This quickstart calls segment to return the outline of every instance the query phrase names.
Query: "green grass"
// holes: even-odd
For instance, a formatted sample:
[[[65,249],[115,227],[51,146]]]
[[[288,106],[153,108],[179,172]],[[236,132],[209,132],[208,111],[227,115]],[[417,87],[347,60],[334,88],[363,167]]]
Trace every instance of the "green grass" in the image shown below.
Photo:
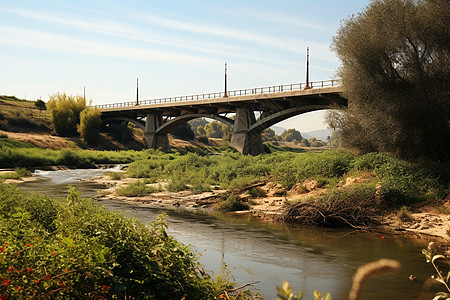
[[[371,184],[381,184],[380,194],[387,204],[394,207],[398,207],[428,199],[436,201],[442,200],[450,191],[448,180],[450,176],[444,167],[438,164],[430,164],[426,165],[410,163],[381,154],[370,154],[359,156],[345,150],[330,150],[320,153],[307,152],[298,153],[279,151],[257,156],[245,156],[235,152],[227,151],[221,151],[222,155],[209,156],[196,153],[185,153],[178,151],[167,153],[155,151],[144,158],[130,163],[127,172],[129,177],[142,178],[154,178],[170,180],[168,190],[177,191],[189,189],[199,192],[212,186],[218,186],[222,189],[239,188],[261,180],[267,180],[280,183],[287,191],[296,184],[302,184],[305,179],[313,179],[332,190],[341,182],[345,182],[346,174],[359,174],[366,171],[372,174]]]
[[[134,182],[121,188],[119,188],[115,191],[116,195],[121,196],[130,197],[134,197],[145,196],[156,191],[156,189],[155,188],[151,186],[147,186],[143,181],[136,181]]]
[[[59,165],[64,165],[72,167],[91,167],[95,164],[113,164],[128,163],[140,158],[149,156],[147,150],[143,151],[136,151],[132,150],[124,151],[102,151],[80,150],[65,149],[61,150],[42,149],[25,142],[15,141],[0,136],[0,167],[25,167],[29,168],[42,166]]]

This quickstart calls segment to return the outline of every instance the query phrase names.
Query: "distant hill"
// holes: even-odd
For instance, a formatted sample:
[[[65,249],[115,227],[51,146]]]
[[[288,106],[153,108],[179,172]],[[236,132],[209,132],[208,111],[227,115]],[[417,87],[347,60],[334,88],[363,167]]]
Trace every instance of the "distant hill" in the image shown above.
[[[322,129],[320,130],[316,130],[308,132],[301,132],[302,137],[306,138],[307,139],[314,137],[319,140],[326,141],[327,137],[327,136],[331,136],[331,131],[328,129]]]
[[[287,129],[279,126],[271,126],[270,128],[275,131],[275,134],[280,135]]]

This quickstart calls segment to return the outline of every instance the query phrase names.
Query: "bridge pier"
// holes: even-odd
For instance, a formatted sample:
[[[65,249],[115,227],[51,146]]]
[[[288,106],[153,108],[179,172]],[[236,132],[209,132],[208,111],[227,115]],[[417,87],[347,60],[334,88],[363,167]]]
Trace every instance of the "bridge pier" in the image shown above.
[[[236,113],[231,140],[231,145],[235,147],[239,152],[245,155],[249,154],[253,155],[257,155],[263,153],[264,149],[261,136],[261,132],[249,131],[250,126],[256,122],[256,120],[253,109],[247,108],[237,108]]]
[[[156,131],[162,124],[162,114],[153,114],[147,113],[144,134],[145,142],[147,147],[157,149],[159,148],[168,149],[170,148],[169,142],[167,134],[157,134]]]

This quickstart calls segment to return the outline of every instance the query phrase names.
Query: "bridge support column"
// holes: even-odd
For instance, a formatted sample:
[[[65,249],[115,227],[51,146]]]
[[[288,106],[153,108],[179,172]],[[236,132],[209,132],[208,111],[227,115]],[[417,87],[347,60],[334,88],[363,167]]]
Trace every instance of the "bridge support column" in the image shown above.
[[[254,111],[248,108],[237,108],[236,112],[235,121],[232,134],[231,141],[231,145],[235,147],[240,153],[245,154],[257,155],[263,153],[264,149],[260,132],[249,132],[249,127],[256,122]]]
[[[145,129],[144,134],[145,142],[147,147],[156,149],[160,148],[167,149],[170,147],[167,134],[157,134],[156,132],[158,128],[162,125],[162,116],[159,114],[152,114],[148,113],[146,117]]]

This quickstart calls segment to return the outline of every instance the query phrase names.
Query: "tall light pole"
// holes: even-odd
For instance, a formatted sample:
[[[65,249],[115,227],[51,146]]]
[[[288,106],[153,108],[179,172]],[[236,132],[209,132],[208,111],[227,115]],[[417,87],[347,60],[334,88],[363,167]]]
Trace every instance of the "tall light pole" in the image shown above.
[[[225,79],[224,77],[225,81],[224,90],[224,94],[223,98],[224,98],[228,97],[227,92],[227,64],[225,61]]]
[[[306,84],[304,88],[304,90],[312,88],[309,85],[309,47],[307,47],[307,60],[306,64],[307,62],[306,69]]]
[[[137,81],[136,96],[136,101],[135,105],[139,105],[139,99],[138,84],[138,79],[137,77]]]

